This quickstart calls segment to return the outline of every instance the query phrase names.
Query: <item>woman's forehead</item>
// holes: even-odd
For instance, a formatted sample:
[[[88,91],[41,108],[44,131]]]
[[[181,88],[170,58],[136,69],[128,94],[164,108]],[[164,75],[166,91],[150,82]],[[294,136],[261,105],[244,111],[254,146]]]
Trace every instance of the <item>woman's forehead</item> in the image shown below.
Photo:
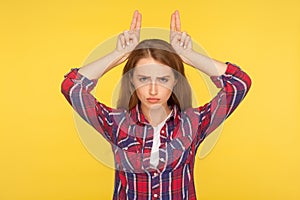
[[[170,76],[174,74],[172,68],[166,65],[161,64],[157,63],[149,63],[145,64],[137,65],[134,69],[134,74],[141,75],[158,76]]]

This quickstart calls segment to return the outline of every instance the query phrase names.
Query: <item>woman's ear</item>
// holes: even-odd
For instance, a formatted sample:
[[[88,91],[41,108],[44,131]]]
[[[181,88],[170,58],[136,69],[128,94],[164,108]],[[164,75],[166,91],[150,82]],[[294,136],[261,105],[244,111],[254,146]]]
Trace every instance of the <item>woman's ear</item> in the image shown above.
[[[177,77],[174,81],[173,88],[175,87],[178,81]]]
[[[131,85],[134,86],[133,77],[131,73],[129,76],[129,80]]]
[[[134,82],[133,83],[133,78],[132,74],[129,74],[129,78],[130,86],[129,85],[130,89],[130,92],[133,93],[135,89]]]

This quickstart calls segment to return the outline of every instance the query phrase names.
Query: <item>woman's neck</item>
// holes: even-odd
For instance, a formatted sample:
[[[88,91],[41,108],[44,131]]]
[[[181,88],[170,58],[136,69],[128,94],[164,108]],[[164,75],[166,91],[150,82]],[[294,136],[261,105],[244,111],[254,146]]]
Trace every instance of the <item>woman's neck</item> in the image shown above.
[[[170,113],[171,112],[170,108],[166,105],[167,106],[160,105],[156,105],[150,108],[142,105],[141,108],[143,113],[145,117],[152,126],[156,126],[162,122],[164,120],[165,120]]]

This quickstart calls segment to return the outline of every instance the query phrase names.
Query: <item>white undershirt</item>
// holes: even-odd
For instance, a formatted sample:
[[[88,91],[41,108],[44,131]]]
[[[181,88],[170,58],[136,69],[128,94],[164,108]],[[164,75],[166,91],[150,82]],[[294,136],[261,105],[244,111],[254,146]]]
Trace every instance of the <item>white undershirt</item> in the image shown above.
[[[152,167],[157,167],[157,166],[159,162],[159,155],[160,137],[160,133],[161,129],[164,125],[166,121],[170,116],[172,112],[170,112],[170,113],[166,118],[166,119],[161,122],[161,123],[154,127],[153,125],[154,132],[153,130],[153,143],[151,151],[150,163]]]

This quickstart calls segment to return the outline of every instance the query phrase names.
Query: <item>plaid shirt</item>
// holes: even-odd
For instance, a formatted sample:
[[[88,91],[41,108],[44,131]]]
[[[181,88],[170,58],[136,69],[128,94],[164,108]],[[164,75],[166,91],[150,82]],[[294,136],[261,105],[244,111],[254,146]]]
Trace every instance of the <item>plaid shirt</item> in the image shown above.
[[[194,167],[195,157],[197,149],[203,140],[215,129],[235,110],[247,93],[251,85],[251,78],[236,65],[226,61],[227,67],[225,74],[218,76],[211,76],[210,78],[218,88],[221,88],[217,95],[209,102],[202,106],[195,108],[189,108],[180,112],[177,106],[171,106],[172,114],[165,123],[160,132],[159,162],[157,168],[152,168],[150,164],[150,159],[153,137],[153,128],[149,123],[141,111],[139,104],[129,111],[111,108],[101,103],[90,93],[97,83],[97,79],[91,80],[77,72],[79,68],[72,68],[70,72],[64,76],[65,78],[61,85],[61,91],[67,100],[77,113],[88,123],[92,126],[110,142],[115,156],[115,173],[114,200],[128,200],[174,199],[178,200],[185,199],[192,200],[196,199],[196,193],[194,183]]]

